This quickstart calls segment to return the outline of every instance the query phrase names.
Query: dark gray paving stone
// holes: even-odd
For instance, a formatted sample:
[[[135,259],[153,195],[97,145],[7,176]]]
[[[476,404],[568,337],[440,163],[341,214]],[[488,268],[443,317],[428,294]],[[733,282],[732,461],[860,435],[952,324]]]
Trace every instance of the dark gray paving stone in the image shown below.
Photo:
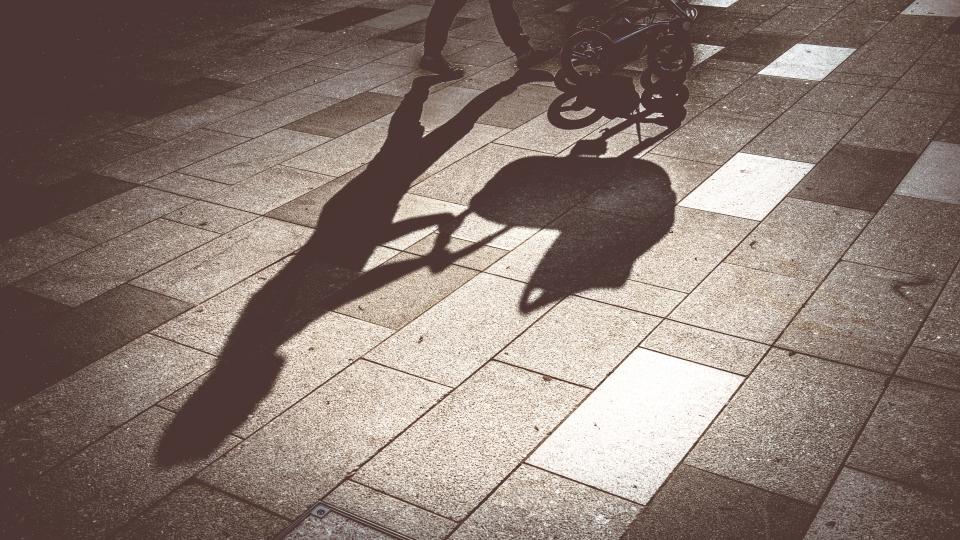
[[[762,23],[763,19],[756,16],[733,12],[728,12],[722,8],[698,6],[699,15],[698,20],[692,31],[692,41],[698,43],[727,46]]]
[[[840,17],[838,16],[817,27],[812,33],[803,38],[803,42],[816,45],[833,46],[855,48],[861,47],[883,27],[886,22],[877,20]]]
[[[122,158],[162,143],[162,140],[121,131],[110,133],[64,147],[59,147],[51,159],[54,163],[80,170],[89,171],[94,171]]]
[[[384,39],[377,37],[362,42],[339,50],[315,60],[310,64],[343,70],[355,69],[373,61],[398,52],[409,47],[409,43]]]
[[[846,143],[875,148],[920,154],[950,114],[952,110],[940,106],[915,104],[907,105],[880,100],[847,135],[843,140]]]
[[[330,84],[346,74],[341,74],[300,91],[283,96],[272,101],[267,102],[211,125],[211,129],[248,137],[258,137],[333,104],[338,100],[334,97],[329,97],[308,92],[308,90]]]
[[[95,242],[100,243],[137,228],[166,214],[189,204],[192,200],[175,194],[146,187],[136,187],[62,218],[49,226],[52,230]]]
[[[207,201],[257,214],[264,214],[330,181],[331,177],[313,172],[280,165],[276,165],[203,198]]]
[[[741,37],[726,46],[712,58],[715,60],[729,62],[741,62],[764,65],[768,64],[796,44],[799,38],[795,36],[791,36],[774,33],[760,33],[759,29]]]
[[[674,320],[765,343],[772,343],[787,325],[815,288],[815,283],[729,264],[722,263],[687,297],[670,316]]]
[[[248,439],[201,474],[199,479],[277,512],[285,517],[294,518],[335,487],[359,466],[405,429],[445,394],[446,388],[403,373],[360,360],[342,372]]]
[[[498,42],[491,42],[483,41],[475,45],[467,48],[450,56],[449,60],[455,63],[459,63],[477,66],[491,66],[509,58],[513,55],[512,51],[503,44]],[[461,39],[474,39],[466,35],[454,34]]]
[[[892,43],[873,40],[865,44],[847,58],[836,70],[837,72],[892,77],[902,76],[921,56],[926,49],[926,45]]]
[[[749,375],[769,349],[767,345],[665,319],[642,343],[642,347],[680,358],[742,375]]]
[[[183,485],[171,493],[158,504],[129,523],[115,537],[121,539],[148,539],[181,538],[185,539],[220,538],[255,540],[274,536],[287,526],[288,521],[241,500],[198,483],[192,482]]]
[[[20,494],[13,504],[28,506],[16,514],[18,522],[11,527],[30,537],[61,538],[102,538],[157,501],[189,477],[216,459],[239,440],[231,437],[201,460],[161,468],[155,464],[154,457],[160,438],[173,419],[173,413],[153,407],[57,467],[32,486],[28,493]]]
[[[546,112],[548,107],[562,93],[554,88],[538,85],[524,85],[496,103],[492,108],[479,119],[479,123],[513,129],[520,126],[537,116]]]
[[[201,127],[218,121],[256,106],[259,102],[226,96],[215,96],[202,101],[126,128],[125,131],[138,135],[166,140],[174,138]]]
[[[330,137],[336,137],[366,124],[394,111],[400,102],[399,98],[378,93],[364,92],[300,119],[286,126],[288,129]]]
[[[385,39],[391,39],[397,41],[405,41],[409,43],[422,43],[427,25],[427,20],[422,20],[386,33],[382,37]],[[454,30],[474,20],[466,17],[455,17],[449,29]]]
[[[733,71],[714,69],[701,65],[689,70],[685,84],[690,91],[691,96],[722,97],[726,95],[750,78],[750,74]]]
[[[911,2],[910,0],[858,0],[850,4],[838,14],[838,17],[846,17],[871,20],[889,21],[901,13]]]
[[[389,9],[384,9],[365,7],[349,7],[349,8],[327,15],[318,19],[298,25],[297,28],[314,31],[323,32],[333,32],[382,15],[389,12]]]
[[[708,537],[719,539],[792,539],[801,537],[815,511],[813,506],[683,464],[680,464],[658,493],[622,536],[621,540],[638,540],[646,538],[681,538],[688,539]]]
[[[237,184],[278,165],[283,161],[316,147],[328,140],[329,138],[285,129],[277,129],[183,169],[184,173],[228,184]]]
[[[960,393],[926,384],[894,378],[884,395],[850,455],[849,464],[859,469],[917,487],[924,491],[954,498],[960,494],[960,417],[956,413],[960,405]]]
[[[884,538],[908,540],[921,538],[940,539],[952,538],[960,534],[960,519],[954,501],[929,495],[880,477],[874,476],[855,469],[843,468],[805,537],[812,540],[854,538]]]
[[[744,152],[810,163],[816,163],[829,152],[858,121],[857,117],[831,113],[824,113],[794,108],[787,111],[769,126],[744,148]]]
[[[940,280],[947,280],[960,256],[960,207],[946,203],[897,195],[893,194],[843,258],[847,260]]]
[[[22,235],[7,240],[0,243],[0,283],[6,285],[17,281],[47,267],[79,253],[93,246],[94,242],[56,231],[49,227],[40,227]]]
[[[897,376],[905,378],[947,387],[956,390],[960,390],[960,357],[912,346],[896,371]]]
[[[867,113],[872,106],[884,95],[885,91],[880,88],[874,88],[855,85],[826,82],[821,82],[799,100],[796,106],[801,109],[854,116],[861,116]]]
[[[724,163],[766,127],[771,121],[755,117],[728,113],[719,109],[711,108],[698,116],[655,147],[651,152],[662,155],[694,160],[719,165]]]
[[[794,5],[779,11],[772,17],[755,29],[754,33],[766,33],[800,37],[805,36],[828,20],[837,12],[837,8],[826,8],[798,5]]]
[[[872,215],[866,212],[787,197],[731,254],[725,262],[813,281],[820,281],[826,276],[867,224]]]
[[[881,29],[874,38],[874,40],[907,44],[930,44],[945,32],[953,20],[949,17],[925,16],[917,16],[900,14]]]
[[[715,108],[732,113],[774,119],[789,109],[794,103],[815,86],[813,81],[798,79],[756,75],[715,104]]]
[[[935,137],[936,140],[946,142],[957,144],[960,144],[960,108],[953,113],[943,125],[938,133]]]
[[[916,340],[917,345],[931,349],[956,355],[960,355],[960,270],[956,270],[948,282]]]
[[[779,11],[791,4],[786,0],[777,0],[773,1],[761,0],[738,0],[726,8],[726,11],[746,14],[764,18],[770,17],[774,15]]]
[[[789,195],[793,197],[834,205],[875,212],[881,207],[910,169],[917,158],[914,154],[842,144],[836,145],[824,156],[813,170],[805,176]]]
[[[641,507],[625,500],[539,469],[522,464],[452,535],[452,539],[514,538],[595,539],[617,539]]]
[[[960,95],[960,78],[955,67],[930,64],[921,64],[917,63],[897,82],[896,87],[901,88],[932,91],[955,96]]]
[[[834,70],[822,80],[832,82],[870,87],[887,88],[891,88],[898,82],[899,78],[894,76],[874,75],[869,75],[854,73],[847,73]]]
[[[942,286],[940,282],[907,274],[843,262],[834,269],[786,330],[778,342],[778,346],[874,370],[890,373],[894,371]]]
[[[687,464],[811,504],[817,504],[824,495],[883,389],[884,376],[855,368],[773,349],[744,384],[687,457]]]

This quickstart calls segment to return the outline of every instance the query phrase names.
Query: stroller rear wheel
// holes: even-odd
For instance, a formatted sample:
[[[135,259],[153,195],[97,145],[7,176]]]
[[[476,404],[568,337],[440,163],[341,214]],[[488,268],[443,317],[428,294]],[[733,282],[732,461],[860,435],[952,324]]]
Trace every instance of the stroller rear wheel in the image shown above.
[[[561,54],[561,67],[566,73],[568,79],[575,84],[588,78],[609,75],[611,70],[608,59],[612,45],[611,39],[605,33],[595,30],[583,30],[574,34],[568,41]]]

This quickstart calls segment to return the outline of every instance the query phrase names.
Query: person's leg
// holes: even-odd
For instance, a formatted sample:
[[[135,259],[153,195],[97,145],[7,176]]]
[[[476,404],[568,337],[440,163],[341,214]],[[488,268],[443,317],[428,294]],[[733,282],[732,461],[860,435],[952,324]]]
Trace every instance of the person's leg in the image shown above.
[[[420,67],[449,78],[458,78],[464,76],[464,70],[458,66],[449,64],[442,56],[442,50],[447,40],[448,33],[457,14],[464,5],[467,0],[435,0],[427,19],[425,32],[424,53],[420,63]]]
[[[520,19],[513,6],[515,0],[490,0],[491,9],[496,27],[504,43],[518,56],[530,50],[529,39],[524,33],[521,24]]]

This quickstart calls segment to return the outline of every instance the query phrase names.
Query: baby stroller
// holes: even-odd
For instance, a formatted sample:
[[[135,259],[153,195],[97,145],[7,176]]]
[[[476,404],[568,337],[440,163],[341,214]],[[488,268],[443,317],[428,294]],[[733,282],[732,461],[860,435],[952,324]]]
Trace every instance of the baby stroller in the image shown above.
[[[565,43],[560,56],[561,67],[558,79],[562,78],[570,85],[576,85],[588,78],[608,75],[618,68],[646,54],[648,78],[683,78],[693,62],[693,51],[690,38],[690,29],[697,16],[697,10],[689,5],[687,0],[657,0],[657,6],[634,17],[618,15],[605,20],[598,17],[590,17],[581,21],[576,32]]]

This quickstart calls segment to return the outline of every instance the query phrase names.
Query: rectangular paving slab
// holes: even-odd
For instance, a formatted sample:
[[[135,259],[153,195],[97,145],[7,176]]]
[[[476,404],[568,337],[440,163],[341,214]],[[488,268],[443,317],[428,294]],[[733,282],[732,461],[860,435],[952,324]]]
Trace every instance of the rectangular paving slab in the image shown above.
[[[164,215],[187,205],[192,201],[185,197],[147,187],[137,187],[93,205],[56,221],[49,226],[52,230],[88,240],[96,243],[100,243],[139,227]]]
[[[326,137],[284,129],[278,129],[199,162],[182,170],[183,173],[228,184],[235,184],[254,175],[328,141]]]
[[[764,356],[770,346],[767,345],[669,320],[664,320],[657,327],[640,345],[644,348],[654,350],[668,355],[713,367],[741,375],[748,376]]]
[[[135,183],[146,183],[246,141],[244,137],[203,129],[199,129],[118,161],[101,170],[102,174]]]
[[[391,496],[348,479],[323,499],[323,503],[409,537],[427,540],[443,540],[456,526],[455,522]]]

